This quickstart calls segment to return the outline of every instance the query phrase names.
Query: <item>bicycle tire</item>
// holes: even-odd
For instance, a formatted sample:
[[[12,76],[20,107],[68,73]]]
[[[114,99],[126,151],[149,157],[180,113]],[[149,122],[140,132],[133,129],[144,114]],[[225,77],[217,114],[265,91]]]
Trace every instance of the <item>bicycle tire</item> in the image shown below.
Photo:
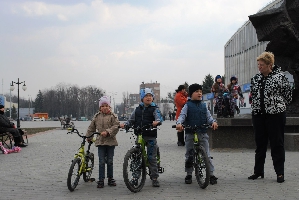
[[[71,166],[70,167],[67,180],[67,184],[68,188],[71,192],[74,191],[78,184],[80,179],[81,174],[79,172],[81,164],[81,159],[79,158],[75,158],[72,162]]]
[[[137,148],[131,148],[126,154],[124,158],[123,169],[123,175],[124,181],[127,187],[130,191],[135,193],[140,191],[143,187],[145,183],[146,177],[146,170],[145,161],[143,157],[141,149]]]
[[[204,148],[201,146],[197,146],[195,147],[194,162],[194,166],[196,179],[199,185],[202,189],[206,188],[209,184],[210,178],[210,170],[209,159]]]
[[[86,156],[86,168],[85,172],[82,173],[83,177],[83,179],[86,183],[87,182],[91,180],[91,176],[94,166],[94,154],[92,153],[88,153],[90,154]]]

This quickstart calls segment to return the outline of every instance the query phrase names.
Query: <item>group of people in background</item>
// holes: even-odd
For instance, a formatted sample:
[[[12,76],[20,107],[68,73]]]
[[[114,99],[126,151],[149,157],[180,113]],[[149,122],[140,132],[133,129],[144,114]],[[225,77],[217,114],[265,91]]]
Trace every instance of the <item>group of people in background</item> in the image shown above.
[[[171,111],[171,109],[168,113],[169,119],[171,121],[175,121],[175,118],[176,114],[175,110]]]
[[[230,78],[230,83],[229,83],[226,88],[225,86],[222,82],[222,78],[219,74],[215,77],[215,81],[212,86],[211,91],[214,95],[214,101],[213,99],[214,107],[214,113],[217,113],[217,117],[229,117],[233,118],[236,112],[237,112],[238,115],[240,113],[240,109],[237,105],[237,99],[239,98],[243,105],[244,101],[244,97],[242,93],[241,87],[238,84],[238,79],[235,75]]]

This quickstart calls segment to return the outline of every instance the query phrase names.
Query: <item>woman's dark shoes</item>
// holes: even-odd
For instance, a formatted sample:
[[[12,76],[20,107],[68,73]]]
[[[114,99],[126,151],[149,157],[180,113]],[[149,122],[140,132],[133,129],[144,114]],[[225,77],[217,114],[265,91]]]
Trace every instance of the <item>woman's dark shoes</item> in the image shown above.
[[[278,175],[277,177],[277,181],[278,183],[282,183],[286,180],[284,180],[284,175]]]
[[[257,179],[259,177],[264,178],[264,174],[254,174],[250,176],[249,175],[248,179],[253,180]]]

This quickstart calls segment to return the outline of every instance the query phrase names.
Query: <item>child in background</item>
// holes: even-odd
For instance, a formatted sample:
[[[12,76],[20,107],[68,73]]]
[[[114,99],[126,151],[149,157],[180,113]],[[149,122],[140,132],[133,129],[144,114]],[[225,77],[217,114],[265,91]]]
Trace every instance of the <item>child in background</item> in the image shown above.
[[[189,86],[189,95],[191,98],[184,106],[182,109],[178,119],[176,123],[177,124],[176,129],[180,131],[184,129],[182,125],[194,127],[195,126],[200,127],[204,124],[210,124],[214,130],[218,128],[218,125],[215,119],[214,120],[206,106],[206,104],[202,102],[202,86],[198,84],[193,84]],[[185,172],[187,172],[187,175],[185,179],[185,184],[192,184],[193,160],[193,154],[192,154],[194,146],[194,141],[193,143],[194,136],[192,130],[186,128],[185,133],[185,144],[186,148],[185,161]],[[197,131],[198,139],[200,143],[205,149],[210,161],[210,184],[217,184],[217,180],[218,178],[214,176],[213,171],[214,173],[214,166],[211,159],[209,148],[209,142],[208,144],[209,137],[207,133],[207,128],[199,128]]]
[[[230,84],[227,85],[228,91],[229,89],[230,97],[230,116],[233,117],[234,117],[235,110],[237,110],[237,114],[241,113],[240,112],[240,109],[238,108],[237,103],[238,96],[240,96],[240,101],[243,101],[244,104],[244,99],[241,88],[238,84],[238,80],[237,77],[233,76],[232,76],[230,80]]]
[[[227,90],[222,82],[222,77],[219,75],[218,74],[215,78],[215,82],[212,86],[211,91],[214,95],[214,113],[217,113],[217,117],[221,117],[223,115],[222,110],[223,102],[222,100],[224,92],[227,91]]]
[[[155,103],[153,102],[154,98],[154,94],[150,88],[144,88],[146,89],[141,89],[140,94],[140,98],[142,102],[135,109],[132,113],[130,118],[125,124],[121,124],[120,127],[123,128],[127,125],[132,126],[132,125],[141,127],[145,125],[151,124],[154,126],[156,126],[163,121],[160,111]],[[147,144],[147,153],[149,164],[149,168],[151,172],[152,186],[155,187],[160,187],[159,181],[157,180],[159,176],[158,171],[157,160],[156,155],[157,157],[157,129],[151,130],[143,131],[143,138]]]
[[[100,112],[96,113],[87,130],[86,136],[90,136],[93,132],[97,131],[102,134],[97,135],[95,142],[95,146],[98,147],[99,167],[99,180],[96,188],[104,188],[105,170],[105,163],[107,163],[107,170],[108,186],[116,186],[116,182],[113,178],[113,159],[115,146],[119,145],[118,144],[116,139],[116,135],[118,132],[119,121],[116,114],[112,113],[110,107],[110,97],[104,96],[100,98],[99,102]]]
[[[188,94],[187,94],[186,90],[185,85],[179,85],[178,89],[176,90],[176,94],[174,98],[174,101],[177,109],[176,114],[176,121],[178,118],[182,108],[185,104],[187,101]],[[185,145],[184,136],[184,130],[183,132],[179,132],[178,130],[177,134],[178,140],[177,145],[179,146],[183,146]]]

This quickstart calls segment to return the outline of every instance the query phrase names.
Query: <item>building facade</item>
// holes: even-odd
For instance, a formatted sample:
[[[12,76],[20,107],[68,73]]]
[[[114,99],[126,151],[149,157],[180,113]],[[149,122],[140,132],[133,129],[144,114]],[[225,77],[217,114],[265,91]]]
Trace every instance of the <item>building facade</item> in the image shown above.
[[[237,104],[238,105],[242,114],[250,113],[251,108],[250,107],[249,100],[250,82],[252,77],[259,72],[256,59],[266,49],[268,42],[263,41],[259,43],[257,36],[256,31],[251,22],[248,19],[227,42],[224,47],[224,60],[225,82],[226,84],[230,83],[230,78],[235,75],[238,79],[238,82],[241,87],[243,92],[243,96],[245,97],[243,106],[240,103],[238,99]],[[268,10],[280,7],[284,0],[273,0],[266,6],[257,12],[262,12]]]
[[[230,83],[230,77],[234,76],[238,77],[238,81],[239,85],[241,85],[243,92],[249,92],[250,80],[253,76],[259,72],[257,67],[257,63],[256,58],[266,49],[268,42],[258,42],[256,31],[249,19],[227,42],[224,47],[224,52],[225,74],[225,83]],[[271,2],[266,6],[258,12],[261,12],[275,8],[278,8],[283,2],[283,0],[276,0]]]

